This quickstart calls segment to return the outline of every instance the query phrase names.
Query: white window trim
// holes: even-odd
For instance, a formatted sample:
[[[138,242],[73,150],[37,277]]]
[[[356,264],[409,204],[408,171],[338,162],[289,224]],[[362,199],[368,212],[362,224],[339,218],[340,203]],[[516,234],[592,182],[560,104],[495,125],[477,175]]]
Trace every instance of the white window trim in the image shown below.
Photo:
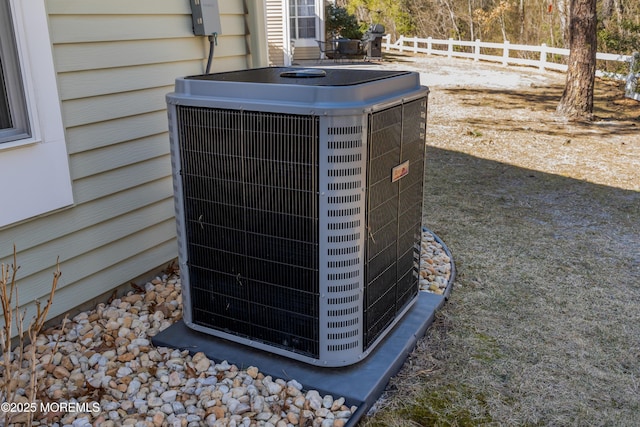
[[[282,27],[284,32],[283,37],[284,63],[285,66],[290,66],[293,61],[294,52],[292,43],[295,43],[291,36],[290,21],[289,4],[289,0],[281,0],[282,20]]]
[[[315,0],[314,5],[316,17],[316,31],[315,38],[295,39],[291,36],[291,30],[289,20],[290,16],[289,11],[289,0],[285,0],[285,5],[286,14],[286,20],[285,27],[290,40],[295,41],[295,47],[314,47],[318,45],[316,40],[320,40],[324,39],[323,33],[324,25],[324,10],[323,1]]]
[[[31,138],[0,144],[0,180],[2,191],[2,201],[0,211],[0,227],[2,227],[73,204],[73,198],[65,136],[50,39],[44,0],[11,0],[10,5],[15,31],[15,36],[22,75],[31,133]]]

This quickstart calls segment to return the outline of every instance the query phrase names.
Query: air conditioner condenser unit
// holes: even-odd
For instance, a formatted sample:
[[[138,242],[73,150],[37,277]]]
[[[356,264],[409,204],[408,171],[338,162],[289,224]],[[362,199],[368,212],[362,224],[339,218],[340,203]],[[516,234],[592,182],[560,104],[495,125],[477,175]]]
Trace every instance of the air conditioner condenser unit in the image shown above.
[[[367,356],[413,304],[418,294],[418,269],[422,214],[428,88],[420,85],[418,73],[403,71],[336,69],[303,69],[274,67],[177,78],[175,91],[167,96],[179,253],[183,288],[184,322],[195,330],[319,366],[347,366]]]

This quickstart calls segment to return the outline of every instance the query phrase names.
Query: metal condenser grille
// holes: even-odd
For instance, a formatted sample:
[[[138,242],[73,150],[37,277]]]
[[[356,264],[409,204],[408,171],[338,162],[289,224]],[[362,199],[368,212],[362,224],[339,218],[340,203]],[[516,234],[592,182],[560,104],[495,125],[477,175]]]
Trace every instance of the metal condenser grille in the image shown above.
[[[426,119],[426,97],[400,105],[372,114],[370,120],[368,177],[366,275],[365,302],[365,347],[374,342],[418,292],[417,266],[421,227]],[[392,180],[392,169],[408,161],[408,173],[399,179]]]
[[[318,158],[318,117],[295,115],[177,106],[184,203],[190,288],[194,323],[318,358],[319,285],[318,280]]]

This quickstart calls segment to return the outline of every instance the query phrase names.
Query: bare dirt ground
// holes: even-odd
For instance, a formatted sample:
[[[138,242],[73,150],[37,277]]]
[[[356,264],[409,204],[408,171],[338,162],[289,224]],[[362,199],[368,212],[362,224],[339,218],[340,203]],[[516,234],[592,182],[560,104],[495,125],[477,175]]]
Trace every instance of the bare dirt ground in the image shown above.
[[[445,241],[454,256],[458,273],[449,301],[437,315],[436,321],[389,387],[377,413],[361,423],[367,426],[566,425],[637,426],[640,416],[640,103],[623,98],[623,83],[598,80],[595,103],[596,122],[570,125],[553,116],[564,85],[564,75],[532,69],[429,57],[413,58],[396,57],[396,62],[386,61],[381,67],[420,70],[423,83],[430,87],[427,142],[428,148],[425,196],[425,224]]]

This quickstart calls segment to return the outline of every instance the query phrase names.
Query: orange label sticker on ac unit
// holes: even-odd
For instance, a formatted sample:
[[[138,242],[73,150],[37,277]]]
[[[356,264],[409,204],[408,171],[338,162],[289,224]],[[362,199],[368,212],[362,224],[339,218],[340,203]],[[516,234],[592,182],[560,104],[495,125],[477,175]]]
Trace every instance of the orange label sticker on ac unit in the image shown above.
[[[397,181],[408,174],[409,172],[409,161],[407,161],[397,166],[392,169],[392,182],[396,182]]]

